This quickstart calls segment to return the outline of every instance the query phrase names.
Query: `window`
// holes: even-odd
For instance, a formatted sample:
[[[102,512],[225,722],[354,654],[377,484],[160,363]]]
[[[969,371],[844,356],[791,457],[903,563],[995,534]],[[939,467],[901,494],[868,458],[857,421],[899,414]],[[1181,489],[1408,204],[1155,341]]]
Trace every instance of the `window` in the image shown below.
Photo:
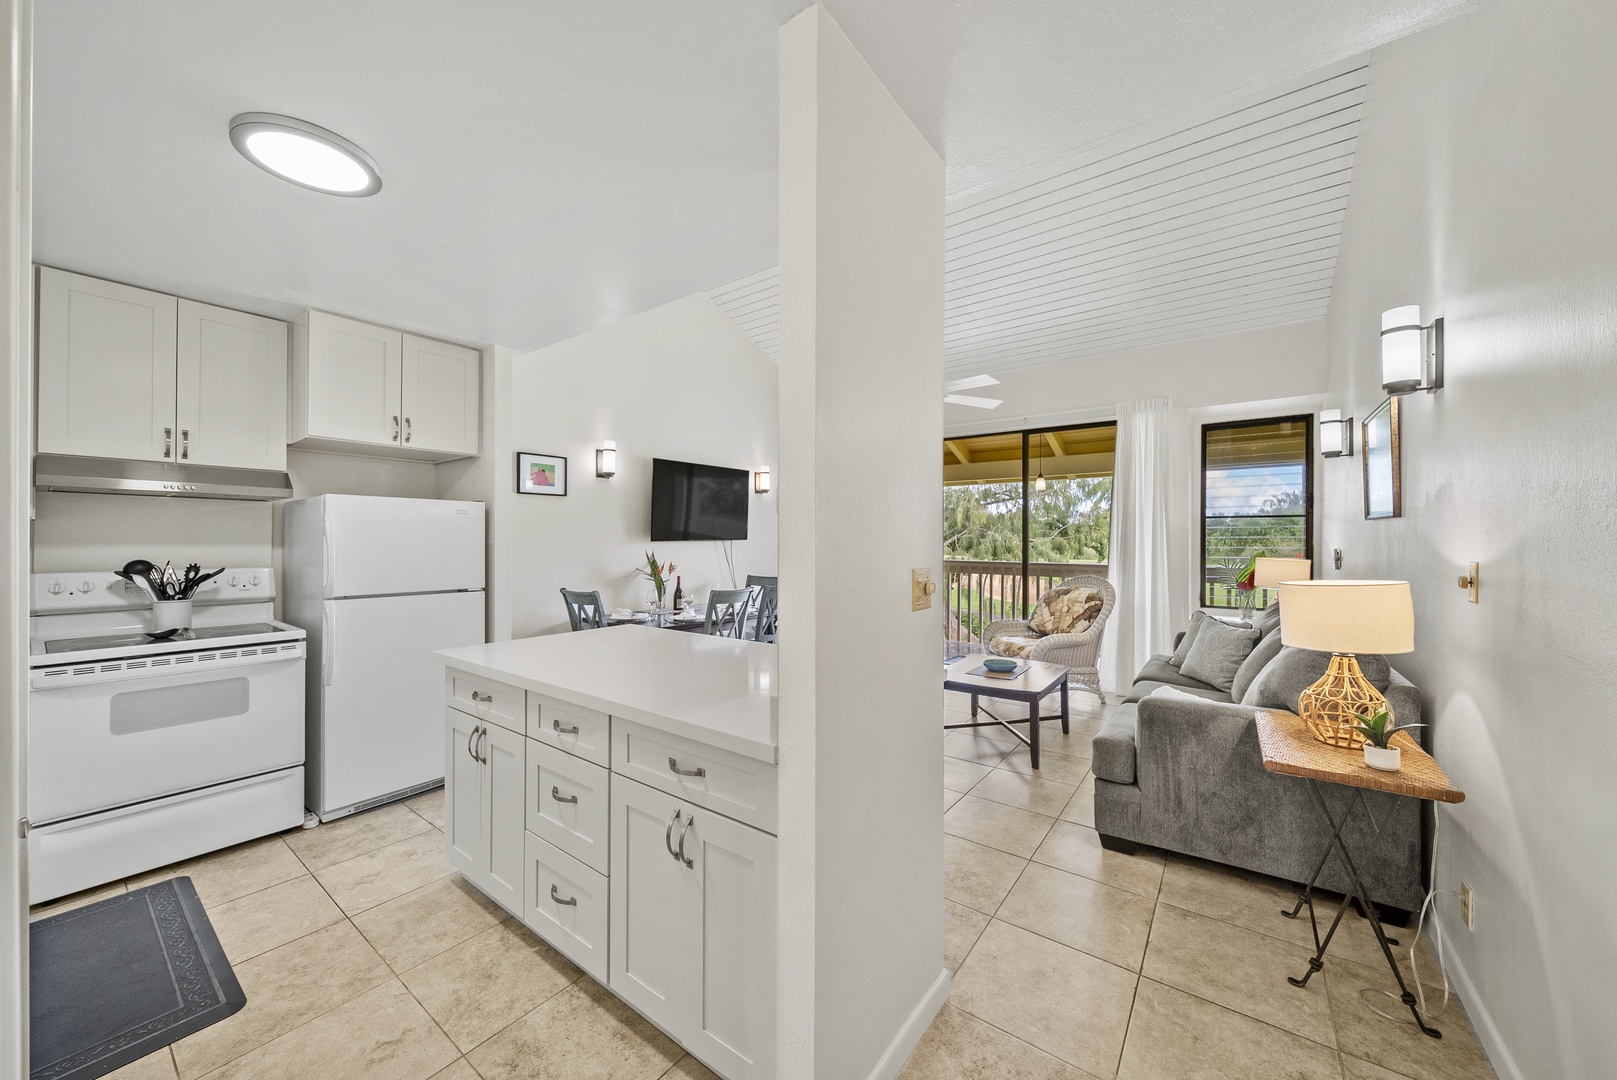
[[[1237,606],[1235,581],[1252,556],[1309,557],[1313,547],[1312,418],[1307,415],[1203,426],[1202,433],[1202,584],[1200,601],[1203,607],[1228,608]],[[1259,608],[1272,601],[1271,590],[1261,590],[1255,599]]]
[[[945,567],[949,585],[947,635],[952,642],[978,641],[983,627],[993,620],[1025,618],[1042,592],[1067,577],[1089,574],[1105,576],[1109,542],[1111,485],[1116,433],[1115,423],[1019,431],[944,440],[943,453]]]

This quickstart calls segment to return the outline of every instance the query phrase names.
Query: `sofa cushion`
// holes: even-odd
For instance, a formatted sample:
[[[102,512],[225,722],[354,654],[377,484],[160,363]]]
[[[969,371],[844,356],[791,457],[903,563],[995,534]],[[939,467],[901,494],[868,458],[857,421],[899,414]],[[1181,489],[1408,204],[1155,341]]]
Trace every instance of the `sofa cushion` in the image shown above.
[[[1181,667],[1182,673],[1226,692],[1231,689],[1236,672],[1261,638],[1260,632],[1253,629],[1233,626],[1209,619],[1204,621]]]
[[[1209,616],[1200,611],[1193,611],[1190,616],[1186,630],[1179,636],[1169,662],[1175,668],[1181,667],[1202,625],[1209,620]]]
[[[1252,627],[1258,630],[1266,637],[1279,628],[1281,623],[1281,614],[1278,599],[1266,607],[1257,611],[1251,621]]]
[[[1158,655],[1153,657],[1144,664],[1133,681],[1148,681],[1197,689],[1210,689],[1207,684],[1194,679],[1186,675],[1178,668],[1170,664],[1167,656]]]
[[[1241,699],[1241,704],[1297,712],[1299,695],[1324,675],[1332,658],[1330,653],[1285,646],[1262,670],[1250,685]],[[1378,691],[1385,693],[1390,679],[1390,667],[1384,655],[1367,654],[1356,657],[1365,676]]]
[[[1123,699],[1125,703],[1137,702],[1165,687],[1170,687],[1196,697],[1223,704],[1232,704],[1232,700],[1227,692],[1201,684],[1190,685],[1189,679],[1176,683],[1171,683],[1143,680],[1133,684]]]
[[[1124,784],[1134,784],[1136,776],[1136,750],[1137,710],[1134,704],[1125,704],[1106,720],[1092,741],[1092,771],[1098,779]]]
[[[1033,648],[1042,638],[1038,635],[1003,634],[994,636],[989,643],[989,651],[996,655],[1009,657],[1030,658]]]
[[[1283,643],[1280,634],[1272,631],[1265,635],[1253,649],[1234,676],[1230,692],[1231,699],[1238,702],[1242,700],[1253,682],[1261,672],[1282,651]]]
[[[1082,633],[1095,623],[1104,605],[1104,596],[1085,586],[1065,586],[1050,590],[1041,597],[1030,620],[1031,629],[1042,635]]]

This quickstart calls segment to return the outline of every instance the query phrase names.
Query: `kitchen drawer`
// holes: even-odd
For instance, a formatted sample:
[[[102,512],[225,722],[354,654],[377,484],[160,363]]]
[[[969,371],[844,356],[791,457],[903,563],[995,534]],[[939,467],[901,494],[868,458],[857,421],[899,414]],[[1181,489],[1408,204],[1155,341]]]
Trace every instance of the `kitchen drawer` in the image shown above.
[[[610,813],[609,770],[533,739],[527,741],[527,829],[600,873],[609,873],[608,842]]]
[[[777,773],[776,766],[619,718],[613,723],[611,770],[774,835],[777,827]]]
[[[609,716],[603,712],[570,704],[539,694],[529,694],[527,704],[527,734],[532,738],[604,767],[610,765]]]
[[[526,869],[522,920],[529,928],[604,986],[608,979],[607,935],[609,919],[608,878],[530,832],[526,837]]]
[[[465,713],[520,734],[524,731],[525,692],[521,689],[450,668],[446,673],[446,704]]]

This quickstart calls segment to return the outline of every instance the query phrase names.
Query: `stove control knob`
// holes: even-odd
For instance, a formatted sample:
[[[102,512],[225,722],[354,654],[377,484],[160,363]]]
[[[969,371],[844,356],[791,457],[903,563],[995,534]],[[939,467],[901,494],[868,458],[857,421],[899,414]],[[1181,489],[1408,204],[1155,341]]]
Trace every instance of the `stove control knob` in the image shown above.
[[[236,575],[232,574],[227,581],[228,586],[238,586],[240,583],[240,578]]]
[[[47,587],[47,591],[52,595],[59,595],[66,591],[66,586],[61,580],[51,580]]]
[[[88,580],[80,582],[80,591],[85,594],[89,594],[95,590],[94,582]]]
[[[253,586],[259,586],[262,582],[261,575],[255,574],[250,577],[250,584]]]

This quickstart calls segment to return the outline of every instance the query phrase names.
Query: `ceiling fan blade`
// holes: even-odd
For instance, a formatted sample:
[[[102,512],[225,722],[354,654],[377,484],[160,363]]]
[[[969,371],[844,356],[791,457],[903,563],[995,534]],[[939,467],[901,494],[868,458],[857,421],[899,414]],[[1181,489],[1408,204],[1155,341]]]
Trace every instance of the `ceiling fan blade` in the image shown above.
[[[982,374],[976,376],[945,382],[944,389],[945,394],[952,394],[965,390],[975,389],[998,384],[999,380],[990,375]]]
[[[1002,400],[967,395],[945,394],[943,400],[947,403],[985,409],[993,409],[1003,404]]]

